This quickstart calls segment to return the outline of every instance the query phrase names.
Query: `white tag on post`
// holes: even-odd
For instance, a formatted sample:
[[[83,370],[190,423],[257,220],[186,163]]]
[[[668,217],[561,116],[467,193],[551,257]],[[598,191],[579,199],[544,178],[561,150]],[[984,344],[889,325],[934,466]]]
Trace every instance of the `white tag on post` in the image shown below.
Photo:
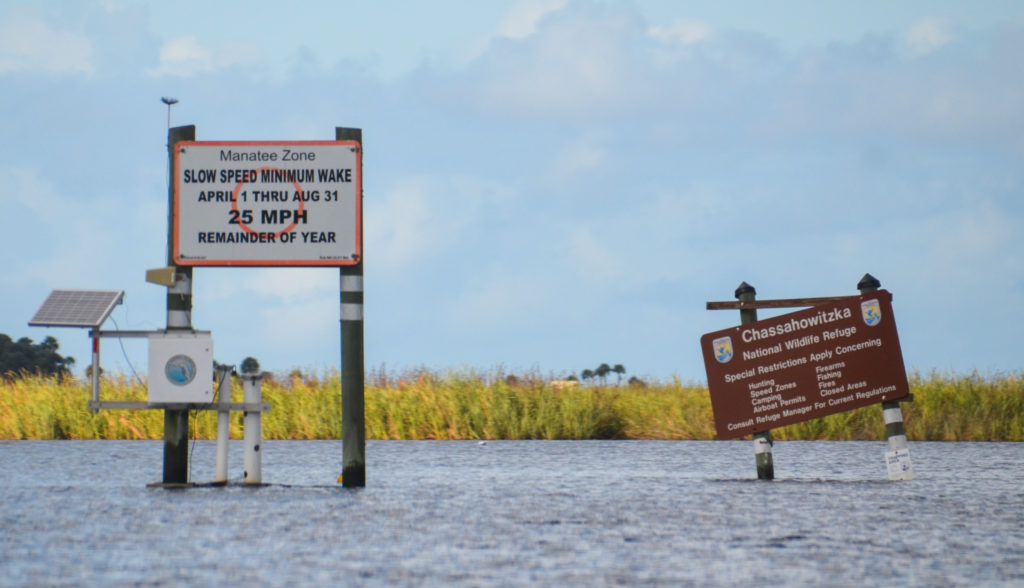
[[[908,448],[886,452],[886,463],[889,480],[914,480],[914,475]]]

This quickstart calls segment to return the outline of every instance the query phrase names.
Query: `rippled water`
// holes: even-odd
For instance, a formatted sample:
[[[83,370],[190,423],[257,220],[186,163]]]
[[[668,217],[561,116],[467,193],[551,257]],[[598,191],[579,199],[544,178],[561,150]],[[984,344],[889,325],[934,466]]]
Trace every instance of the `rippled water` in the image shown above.
[[[367,444],[367,488],[346,490],[334,482],[340,470],[341,442],[268,441],[264,443],[263,487],[198,487],[180,491],[146,487],[161,478],[163,442],[65,441],[0,443],[0,586],[73,585],[468,585],[622,585],[711,586],[741,584],[814,585],[1024,586],[1024,444],[910,443],[917,480],[890,483],[885,476],[885,442],[778,442],[774,449],[776,481],[757,482],[751,442],[560,441],[421,442],[371,441]],[[199,483],[213,479],[214,442],[197,442],[192,459],[192,478]],[[241,477],[240,441],[232,444],[232,476]]]

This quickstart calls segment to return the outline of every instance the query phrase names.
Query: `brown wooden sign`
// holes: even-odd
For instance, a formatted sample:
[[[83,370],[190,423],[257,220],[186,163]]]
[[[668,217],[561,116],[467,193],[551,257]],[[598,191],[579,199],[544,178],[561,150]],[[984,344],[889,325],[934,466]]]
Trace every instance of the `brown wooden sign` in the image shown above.
[[[718,439],[728,439],[850,410],[866,405],[903,398],[910,393],[891,304],[891,294],[883,289],[879,291],[703,335],[701,342]]]

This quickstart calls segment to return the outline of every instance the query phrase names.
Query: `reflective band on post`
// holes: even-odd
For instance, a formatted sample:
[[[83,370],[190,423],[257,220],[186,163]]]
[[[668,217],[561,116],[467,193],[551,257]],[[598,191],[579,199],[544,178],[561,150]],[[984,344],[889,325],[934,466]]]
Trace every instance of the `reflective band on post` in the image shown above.
[[[167,324],[168,328],[191,328],[190,311],[180,310],[167,310]]]
[[[343,275],[341,278],[341,292],[363,292],[363,277],[358,275]]]
[[[352,321],[363,321],[363,305],[358,303],[341,303],[341,320]]]
[[[771,453],[772,449],[772,445],[768,441],[768,440],[762,437],[754,437],[754,450],[755,454]]]
[[[900,407],[894,408],[887,408],[883,410],[883,415],[885,424],[897,423],[898,422],[903,422],[902,413]]]

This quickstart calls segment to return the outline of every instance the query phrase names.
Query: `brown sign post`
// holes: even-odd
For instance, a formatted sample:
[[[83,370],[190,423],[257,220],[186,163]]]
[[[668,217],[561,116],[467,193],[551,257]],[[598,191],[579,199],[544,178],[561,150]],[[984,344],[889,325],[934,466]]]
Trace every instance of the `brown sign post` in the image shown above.
[[[909,388],[891,304],[891,294],[883,289],[858,296],[843,298],[804,310],[702,335],[701,342],[718,439],[730,439],[882,402],[891,402],[909,395]]]

